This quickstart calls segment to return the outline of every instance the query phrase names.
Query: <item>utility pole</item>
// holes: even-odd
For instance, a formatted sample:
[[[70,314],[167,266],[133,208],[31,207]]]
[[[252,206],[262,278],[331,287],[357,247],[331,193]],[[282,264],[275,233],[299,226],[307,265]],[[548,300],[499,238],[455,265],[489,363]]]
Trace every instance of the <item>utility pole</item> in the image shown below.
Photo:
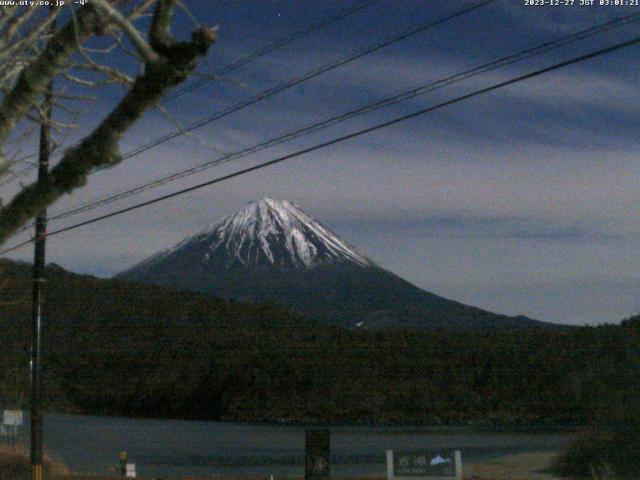
[[[43,431],[42,406],[41,355],[42,300],[45,277],[45,250],[47,219],[46,207],[37,215],[35,225],[35,240],[33,274],[31,361],[30,381],[31,387],[30,413],[31,421],[31,435],[30,456],[32,468],[32,480],[43,480]],[[51,145],[51,133],[50,120],[52,115],[53,81],[48,84],[43,100],[42,107],[43,121],[40,128],[39,156],[38,167],[38,181],[44,181],[48,175],[49,161]]]

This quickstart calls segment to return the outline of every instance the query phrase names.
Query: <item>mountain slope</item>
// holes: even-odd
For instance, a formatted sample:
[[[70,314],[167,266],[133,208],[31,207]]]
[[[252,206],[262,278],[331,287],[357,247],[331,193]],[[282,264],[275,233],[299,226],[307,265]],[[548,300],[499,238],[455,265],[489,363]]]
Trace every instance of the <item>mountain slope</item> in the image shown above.
[[[196,292],[178,292],[173,289],[162,286],[139,284],[113,279],[104,279],[73,273],[51,263],[46,270],[46,286],[44,296],[44,321],[48,328],[66,328],[80,326],[88,328],[116,323],[143,326],[148,324],[173,325],[194,325],[200,323],[215,325],[273,324],[273,322],[288,324],[301,322],[300,318],[281,308],[271,305],[248,305]],[[0,290],[0,327],[15,326],[28,327],[31,311],[32,266],[26,263],[0,259],[0,276],[2,283]]]
[[[455,302],[425,291],[378,266],[290,202],[267,199],[251,203],[238,212],[191,235],[173,247],[158,253],[128,270],[118,274],[117,278],[169,286],[177,289],[203,292],[249,302],[274,301],[291,308],[303,316],[327,323],[351,327],[408,327],[491,328],[524,327],[545,324],[522,317],[506,317]]]

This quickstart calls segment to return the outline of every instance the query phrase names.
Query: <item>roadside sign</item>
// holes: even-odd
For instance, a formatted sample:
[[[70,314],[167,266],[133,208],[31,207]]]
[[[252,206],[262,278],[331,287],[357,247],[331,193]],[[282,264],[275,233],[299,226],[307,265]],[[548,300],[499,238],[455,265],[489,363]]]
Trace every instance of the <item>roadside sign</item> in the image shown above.
[[[136,476],[136,470],[135,463],[126,463],[125,474],[125,476],[131,478],[135,478]]]
[[[4,410],[3,415],[3,425],[13,425],[17,426],[22,425],[23,421],[23,414],[21,410]]]
[[[330,474],[330,434],[329,430],[320,429],[318,430],[307,430],[305,436],[305,480],[311,480],[329,479]]]
[[[451,480],[453,479],[462,480],[462,464],[460,451],[444,450],[435,450],[415,452],[396,452],[389,450],[387,452],[387,476],[388,480]]]

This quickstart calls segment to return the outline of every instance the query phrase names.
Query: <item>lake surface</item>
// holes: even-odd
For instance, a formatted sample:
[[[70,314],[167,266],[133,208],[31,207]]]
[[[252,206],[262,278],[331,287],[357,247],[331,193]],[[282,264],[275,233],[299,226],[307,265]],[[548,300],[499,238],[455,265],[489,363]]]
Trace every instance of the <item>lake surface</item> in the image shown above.
[[[118,462],[118,452],[126,449],[131,460],[135,462],[139,476],[273,475],[277,477],[304,475],[304,426],[278,425],[263,425],[217,422],[135,419],[55,414],[45,416],[45,450],[62,460],[75,472],[88,473],[105,473]],[[331,475],[338,476],[385,474],[385,453],[387,449],[410,450],[450,448],[462,450],[463,463],[514,453],[557,450],[567,445],[571,438],[570,433],[490,433],[467,430],[420,427],[360,427],[338,426],[331,428]]]

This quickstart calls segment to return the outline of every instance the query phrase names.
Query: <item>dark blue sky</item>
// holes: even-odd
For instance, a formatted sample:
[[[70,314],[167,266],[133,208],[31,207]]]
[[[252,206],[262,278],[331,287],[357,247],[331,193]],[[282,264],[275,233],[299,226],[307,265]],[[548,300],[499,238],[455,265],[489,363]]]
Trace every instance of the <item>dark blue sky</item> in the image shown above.
[[[566,323],[615,322],[640,310],[637,292],[640,286],[638,246],[640,164],[637,159],[640,97],[636,46],[541,76],[237,179],[51,239],[49,259],[71,269],[104,276],[116,273],[217,218],[263,196],[292,200],[384,267],[437,294],[495,311]],[[525,6],[525,0],[500,0],[326,73],[182,137],[92,177],[88,186],[51,209],[55,212],[174,171],[395,94],[409,88],[606,21],[640,11],[640,7],[572,6]],[[183,126],[425,21],[442,17],[475,2],[435,1],[378,1],[364,9],[166,105]],[[634,37],[638,30],[638,22],[382,110],[92,212],[57,223],[56,228],[238,169],[459,96],[477,89]],[[200,21],[219,25],[219,40],[200,72],[211,72],[357,2],[349,1],[231,1],[193,0],[185,2]],[[123,152],[176,128],[162,113],[152,111],[124,140]],[[192,27],[185,16],[177,19],[183,35]],[[110,91],[97,103],[105,109],[114,98]],[[86,126],[97,119],[89,113]],[[28,250],[15,256],[28,259]]]

